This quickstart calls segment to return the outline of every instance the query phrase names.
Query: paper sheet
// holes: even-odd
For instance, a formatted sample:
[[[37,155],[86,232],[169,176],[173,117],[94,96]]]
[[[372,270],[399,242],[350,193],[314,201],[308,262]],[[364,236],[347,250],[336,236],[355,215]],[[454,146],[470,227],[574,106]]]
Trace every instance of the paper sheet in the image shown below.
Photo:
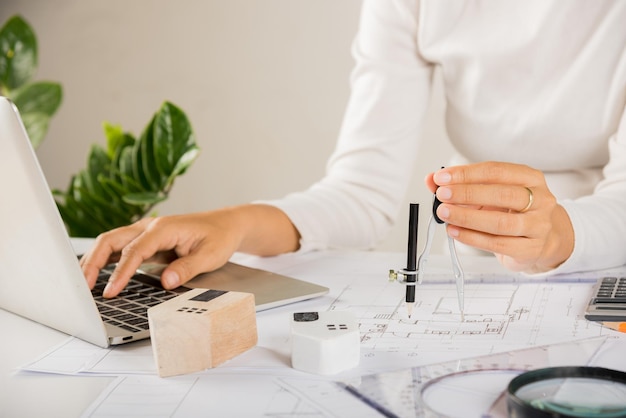
[[[254,267],[262,268],[328,286],[331,290],[327,296],[258,313],[259,343],[256,347],[214,369],[179,378],[162,379],[157,377],[148,340],[106,350],[72,339],[33,362],[24,366],[24,370],[54,373],[116,375],[121,376],[92,407],[86,416],[97,416],[104,411],[114,411],[122,394],[132,395],[141,401],[136,406],[152,402],[151,394],[163,390],[172,396],[167,401],[175,410],[189,412],[186,416],[201,415],[203,404],[201,400],[215,393],[217,405],[223,405],[221,417],[231,405],[237,405],[239,415],[266,416],[272,411],[292,411],[293,415],[329,416],[323,405],[295,388],[287,379],[295,379],[314,392],[335,393],[327,388],[336,388],[330,380],[346,380],[373,373],[582,338],[617,334],[582,318],[596,276],[604,273],[537,279],[505,272],[491,259],[462,259],[468,280],[465,289],[466,321],[460,322],[455,288],[448,258],[433,257],[423,284],[417,287],[415,311],[409,320],[404,303],[404,286],[387,280],[388,269],[402,267],[404,258],[402,254],[368,253],[314,253],[262,259],[239,255],[233,260]],[[359,319],[362,353],[359,367],[325,379],[299,372],[290,367],[289,325],[292,312],[335,310],[352,311]],[[337,409],[350,408],[350,402],[337,395]],[[247,391],[253,391],[246,403],[237,403],[237,398]],[[155,385],[154,392],[144,393],[141,388]]]
[[[343,390],[333,382],[313,379],[277,378],[269,375],[251,374],[222,374],[213,376],[186,376],[163,379],[152,376],[126,376],[120,377],[110,385],[82,416],[86,418],[129,416],[174,417],[204,417],[208,416],[231,417],[292,417],[301,416],[309,418],[334,417],[353,417],[372,418],[380,416],[373,410]]]

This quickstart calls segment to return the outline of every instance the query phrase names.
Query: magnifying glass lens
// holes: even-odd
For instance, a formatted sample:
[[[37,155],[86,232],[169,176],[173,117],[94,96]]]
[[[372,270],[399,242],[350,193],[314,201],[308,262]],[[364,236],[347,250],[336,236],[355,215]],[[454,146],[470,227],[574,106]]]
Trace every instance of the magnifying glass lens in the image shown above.
[[[556,378],[541,380],[521,386],[515,393],[518,398],[535,409],[559,414],[570,417],[626,417],[626,383],[590,378],[568,377],[566,378]]]

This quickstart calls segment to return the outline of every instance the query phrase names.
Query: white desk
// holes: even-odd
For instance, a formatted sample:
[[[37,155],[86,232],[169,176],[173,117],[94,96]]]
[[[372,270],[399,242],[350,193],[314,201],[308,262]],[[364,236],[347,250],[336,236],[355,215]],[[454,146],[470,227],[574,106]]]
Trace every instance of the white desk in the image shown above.
[[[403,298],[404,287],[397,284],[388,284],[386,279],[387,269],[404,267],[404,254],[362,253],[324,253],[304,255],[290,255],[265,259],[238,255],[234,261],[319,283],[331,287],[330,294],[320,298],[258,313],[259,347],[277,375],[294,373],[290,368],[289,323],[292,312],[326,310],[332,304],[338,309],[350,299],[349,291],[360,291],[361,286],[377,293],[378,286],[387,287],[387,294],[397,292],[398,302]],[[115,378],[108,376],[68,376],[18,371],[20,367],[38,357],[53,347],[67,340],[66,335],[4,311],[0,309],[0,328],[5,336],[0,347],[0,417],[32,417],[36,416],[61,417],[78,417]],[[429,363],[439,359],[436,353],[426,354],[420,358],[405,362],[405,354],[394,353],[391,347],[391,357],[386,359],[383,368],[395,369]],[[487,277],[502,275],[504,271],[494,259],[463,260],[467,272],[470,267],[480,272],[488,272]],[[449,262],[446,258],[434,257],[427,269],[434,271],[445,271]],[[572,337],[572,329],[564,327],[560,340],[585,336],[579,333]],[[593,325],[587,334],[617,335]],[[446,354],[446,359],[468,357],[468,351],[455,352],[451,351]],[[505,351],[509,348],[496,342],[489,345],[488,352]],[[372,356],[387,349],[389,341],[365,353]],[[529,332],[535,342],[541,343],[542,338],[560,337],[556,336],[543,337],[534,330]],[[564,289],[592,286],[588,283],[580,285],[562,285]],[[584,320],[577,322],[577,332],[586,327]],[[479,345],[471,355],[479,354],[484,349]],[[374,363],[362,361],[364,367],[369,368]],[[426,285],[431,293],[438,290],[430,285]],[[354,370],[354,374],[365,373],[369,370]],[[466,290],[468,297],[472,297],[472,292]],[[484,288],[491,286],[483,283]],[[453,286],[447,285],[452,292]]]

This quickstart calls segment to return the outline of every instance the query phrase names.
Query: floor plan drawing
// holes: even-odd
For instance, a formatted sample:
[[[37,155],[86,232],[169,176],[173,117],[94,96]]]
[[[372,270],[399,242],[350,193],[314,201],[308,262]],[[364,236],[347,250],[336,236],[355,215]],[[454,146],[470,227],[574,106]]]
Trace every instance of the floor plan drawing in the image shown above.
[[[427,284],[418,286],[414,311],[409,319],[403,297],[403,287],[395,283],[383,283],[379,286],[347,285],[328,309],[348,309],[356,313],[360,324],[362,348],[374,355],[405,352],[409,355],[447,352],[490,353],[494,347],[511,349],[559,342],[565,338],[574,339],[598,336],[603,332],[601,327],[584,319],[581,314],[591,289],[591,283],[515,283],[486,286],[465,284],[465,319],[461,321],[455,285],[449,284]],[[560,332],[553,332],[556,326]],[[559,335],[558,340],[553,335]]]

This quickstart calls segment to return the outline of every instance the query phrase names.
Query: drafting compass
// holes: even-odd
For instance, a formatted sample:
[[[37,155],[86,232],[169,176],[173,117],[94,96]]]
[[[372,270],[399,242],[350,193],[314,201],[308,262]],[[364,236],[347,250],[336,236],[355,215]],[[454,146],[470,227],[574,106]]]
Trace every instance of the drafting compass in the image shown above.
[[[425,269],[431,249],[437,224],[444,224],[444,221],[439,218],[436,213],[437,209],[441,203],[435,194],[433,198],[433,203],[432,210],[427,229],[425,245],[415,265],[415,257],[417,250],[416,240],[417,234],[417,215],[413,214],[419,206],[415,204],[411,204],[410,210],[409,227],[409,243],[407,251],[407,268],[400,270],[389,270],[389,280],[397,280],[399,275],[404,277],[403,281],[407,286],[407,293],[406,302],[409,309],[409,316],[410,316],[414,299],[414,292],[415,284],[421,284],[423,279]],[[447,234],[449,250],[451,258],[453,271],[455,278],[459,306],[462,322],[464,319],[464,274],[457,253],[454,239]]]

